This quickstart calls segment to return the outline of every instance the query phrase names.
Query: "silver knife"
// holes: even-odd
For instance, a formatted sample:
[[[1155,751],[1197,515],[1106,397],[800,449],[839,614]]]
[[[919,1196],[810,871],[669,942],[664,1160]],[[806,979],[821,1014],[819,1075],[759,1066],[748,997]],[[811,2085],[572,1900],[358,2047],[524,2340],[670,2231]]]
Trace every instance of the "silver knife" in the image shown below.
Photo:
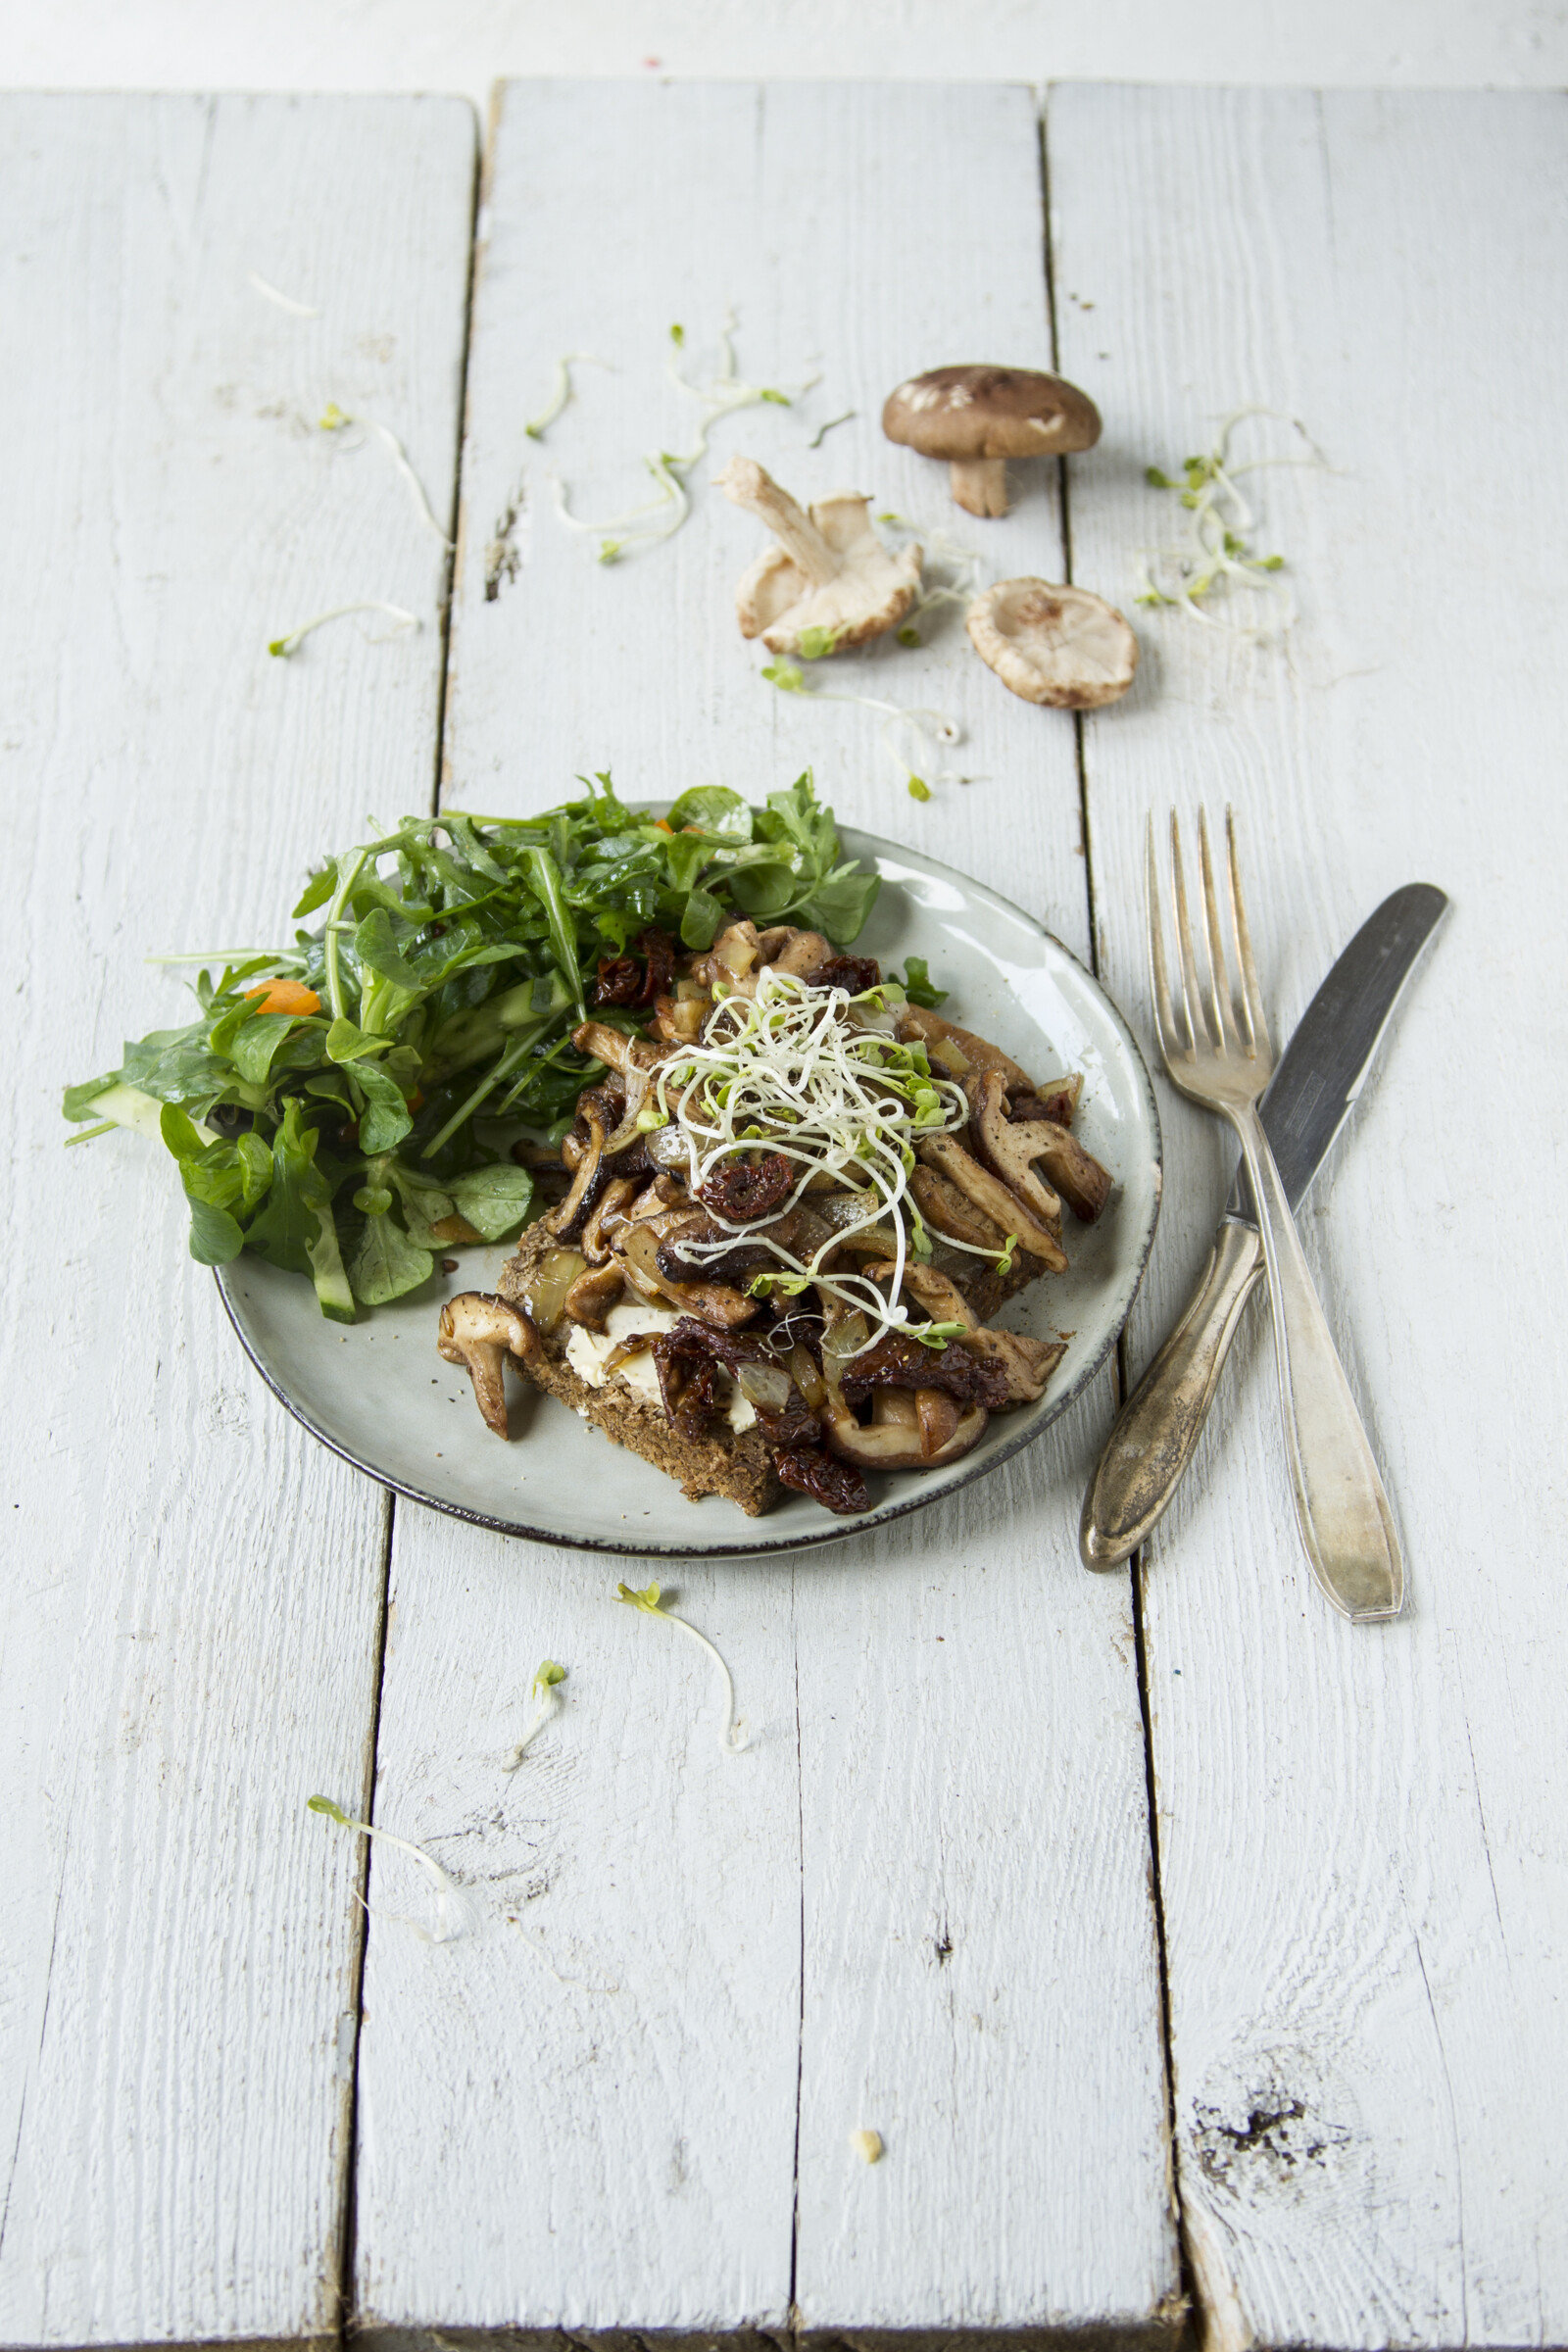
[[[1080,1529],[1080,1553],[1087,1568],[1115,1568],[1144,1541],[1165,1511],[1191,1460],[1246,1302],[1264,1272],[1262,1248],[1246,1171],[1239,1165],[1205,1272],[1188,1308],[1123,1405],[1085,1496]],[[1412,968],[1449,902],[1440,889],[1417,882],[1395,892],[1378,907],[1338,958],[1301,1019],[1260,1103],[1262,1120],[1293,1209],[1298,1206],[1353,1102]]]

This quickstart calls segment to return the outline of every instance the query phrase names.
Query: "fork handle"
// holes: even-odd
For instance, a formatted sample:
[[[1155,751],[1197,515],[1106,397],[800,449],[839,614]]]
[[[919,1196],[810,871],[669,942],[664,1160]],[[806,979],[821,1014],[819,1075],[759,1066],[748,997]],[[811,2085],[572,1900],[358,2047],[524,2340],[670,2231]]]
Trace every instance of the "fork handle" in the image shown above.
[[[1120,1409],[1085,1496],[1080,1525],[1080,1554],[1086,1567],[1102,1571],[1119,1565],[1143,1543],[1167,1508],[1193,1458],[1244,1308],[1264,1269],[1258,1230],[1243,1221],[1222,1221],[1207,1266],[1189,1306]]]
[[[1396,1616],[1403,1600],[1403,1565],[1386,1494],[1308,1268],[1287,1196],[1254,1102],[1231,1114],[1240,1139],[1256,1205],[1268,1275],[1286,1445],[1299,1533],[1313,1572],[1331,1603],[1356,1622]]]

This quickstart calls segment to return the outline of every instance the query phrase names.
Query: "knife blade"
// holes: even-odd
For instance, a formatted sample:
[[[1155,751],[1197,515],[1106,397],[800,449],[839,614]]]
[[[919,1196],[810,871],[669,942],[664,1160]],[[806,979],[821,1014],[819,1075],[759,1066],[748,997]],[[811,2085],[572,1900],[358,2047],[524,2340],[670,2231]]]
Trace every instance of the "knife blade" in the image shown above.
[[[1262,1247],[1246,1171],[1239,1163],[1206,1270],[1184,1314],[1119,1412],[1084,1499],[1079,1551],[1087,1568],[1115,1568],[1143,1542],[1168,1506],[1191,1461],[1244,1307],[1263,1273]],[[1358,1093],[1405,984],[1448,903],[1445,892],[1417,882],[1393,893],[1362,925],[1330,970],[1298,1026],[1260,1103],[1262,1120],[1293,1209],[1301,1201]]]

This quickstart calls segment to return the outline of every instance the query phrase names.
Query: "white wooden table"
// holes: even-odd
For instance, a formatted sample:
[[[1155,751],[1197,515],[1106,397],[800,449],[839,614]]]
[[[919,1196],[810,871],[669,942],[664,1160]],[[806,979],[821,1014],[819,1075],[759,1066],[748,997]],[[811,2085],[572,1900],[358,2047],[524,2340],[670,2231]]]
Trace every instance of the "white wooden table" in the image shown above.
[[[472,118],[454,100],[5,99],[0,109],[7,560],[0,580],[14,1092],[5,1282],[4,1953],[0,1983],[0,2342],[54,2347],[362,2335],[400,2349],[472,2340],[1055,2337],[1166,2342],[1195,2301],[1213,2346],[1521,2346],[1568,2342],[1562,1539],[1563,743],[1568,511],[1559,390],[1568,164],[1558,98],[1068,89],[1038,110],[1022,87],[512,84],[499,106],[476,223]],[[1115,1401],[1111,1375],[1036,1448],[950,1505],[810,1557],[669,1579],[732,1663],[756,1739],[744,1759],[717,1753],[703,1661],[613,1602],[604,1563],[501,1541],[400,1505],[311,1444],[252,1379],[184,1243],[167,1166],[128,1137],[62,1156],[57,1091],[178,1009],[141,955],[272,921],[315,852],[445,791],[482,810],[545,807],[591,765],[638,794],[719,780],[759,796],[810,761],[842,815],[920,842],[1034,907],[1097,965],[1144,1035],[1139,838],[1148,806],[1236,803],[1282,1031],[1357,921],[1401,880],[1440,881],[1456,906],[1303,1222],[1404,1531],[1413,1600],[1394,1627],[1351,1629],[1318,1603],[1292,1531],[1265,1335],[1251,1328],[1187,1494],[1133,1575],[1091,1580],[1075,1560],[1078,1497]],[[643,452],[689,445],[695,410],[662,374],[676,320],[694,365],[731,304],[746,377],[816,389],[714,428],[807,494],[851,482],[1023,569],[1132,596],[1134,549],[1169,519],[1143,480],[1249,400],[1301,416],[1335,468],[1271,476],[1264,505],[1302,600],[1284,649],[1242,650],[1171,613],[1145,614],[1135,695],[1081,726],[1005,698],[951,630],[864,661],[855,685],[961,713],[972,783],[906,800],[863,711],[773,694],[728,614],[753,527],[704,487],[679,537],[609,569],[551,512],[553,467],[584,514],[635,503]],[[943,358],[1049,359],[1103,406],[1106,438],[1062,486],[1037,468],[1005,523],[971,526],[875,420],[894,381]],[[1195,1278],[1229,1176],[1221,1135],[1164,1090],[1167,1206],[1126,1356],[1144,1362]],[[437,1949],[362,1908],[400,1909],[399,1876],[303,1810],[321,1788],[426,1845],[472,1887],[474,1932]],[[447,561],[383,454],[318,429],[326,402],[396,431],[458,549],[448,620]],[[270,636],[357,596],[408,606],[423,627],[396,644],[350,620],[272,662]],[[570,1666],[564,1713],[508,1780],[527,1678],[546,1651]],[[542,444],[524,433],[567,350],[606,360]]]

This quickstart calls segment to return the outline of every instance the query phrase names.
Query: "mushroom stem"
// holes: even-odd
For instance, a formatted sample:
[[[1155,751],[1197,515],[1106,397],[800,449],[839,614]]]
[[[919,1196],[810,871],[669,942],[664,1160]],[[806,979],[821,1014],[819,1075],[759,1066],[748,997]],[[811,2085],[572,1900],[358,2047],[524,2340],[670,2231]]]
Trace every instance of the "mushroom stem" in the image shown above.
[[[754,461],[737,457],[713,479],[730,500],[760,516],[813,587],[822,588],[837,578],[843,564],[799,503]]]
[[[956,504],[971,514],[982,517],[1001,517],[1009,511],[1005,475],[1005,460],[1002,458],[975,458],[952,461],[950,467],[952,496]]]

